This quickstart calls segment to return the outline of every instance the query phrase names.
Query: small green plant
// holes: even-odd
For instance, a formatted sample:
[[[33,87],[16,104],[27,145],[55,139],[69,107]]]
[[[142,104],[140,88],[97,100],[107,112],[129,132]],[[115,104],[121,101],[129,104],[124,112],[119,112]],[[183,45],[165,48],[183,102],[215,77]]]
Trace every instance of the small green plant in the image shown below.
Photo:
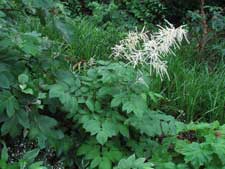
[[[126,159],[119,160],[121,161],[119,162],[117,167],[114,168],[117,169],[128,169],[126,168],[135,169],[154,169],[152,168],[153,164],[148,162],[147,161],[146,163],[144,158],[140,158],[136,159],[135,156],[136,155],[133,155],[131,156]]]
[[[35,162],[35,159],[38,155],[40,150],[38,149],[34,149],[26,152],[21,159],[18,159],[18,162],[9,163],[9,157],[8,150],[5,143],[3,141],[3,149],[2,147],[1,152],[0,165],[1,169],[46,169],[48,168],[44,166],[42,161]]]

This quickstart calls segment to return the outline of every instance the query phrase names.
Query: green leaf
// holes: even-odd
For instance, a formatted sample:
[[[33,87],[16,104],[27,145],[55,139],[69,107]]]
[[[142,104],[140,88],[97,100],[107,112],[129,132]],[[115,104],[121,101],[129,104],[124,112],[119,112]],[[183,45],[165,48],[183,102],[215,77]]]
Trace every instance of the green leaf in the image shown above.
[[[107,159],[111,159],[109,160],[113,162],[118,162],[122,157],[123,155],[121,151],[118,151],[120,150],[114,147],[110,147],[110,150],[107,149],[107,151],[103,152],[103,156],[109,158]]]
[[[22,34],[21,37],[22,40],[20,44],[19,42],[18,45],[21,49],[21,50],[27,54],[34,56],[38,55],[41,51],[41,45],[40,47],[41,38],[39,33],[35,32],[29,32]]]
[[[21,125],[25,128],[29,129],[30,127],[29,113],[25,111],[22,110],[20,111],[16,114],[17,116],[18,121],[20,125]]]
[[[23,93],[33,95],[34,93],[33,89],[29,88],[22,90]]]
[[[135,156],[136,155],[133,155],[131,156],[126,159],[124,159],[120,160],[120,161],[117,167],[113,168],[116,169],[154,169],[152,168],[153,164],[148,162],[145,162],[145,158],[140,158],[136,159]]]
[[[201,144],[193,142],[192,144],[184,144],[183,150],[182,148],[181,153],[186,157],[184,158],[186,162],[190,162],[193,166],[193,167],[198,168],[201,166],[206,165],[211,161],[212,157],[212,150],[211,152],[208,148],[208,144],[204,144],[204,143]]]
[[[28,169],[46,169],[48,168],[43,166],[43,162],[34,162],[36,163],[32,163],[29,167]]]
[[[2,141],[3,147],[1,151],[1,160],[5,161],[6,163],[8,160],[8,156],[9,158],[8,154],[8,150],[6,144],[3,142]]]
[[[102,124],[102,129],[107,136],[109,137],[114,136],[118,133],[117,127],[118,126],[109,119],[107,120],[105,120]]]
[[[137,129],[138,129],[143,133],[148,134],[146,135],[153,137],[151,136],[167,135],[176,134],[177,132],[176,127],[177,121],[171,116],[163,114],[159,112],[151,111],[149,111],[142,116],[143,117],[138,118],[135,116],[129,118],[128,122]]]
[[[128,95],[128,99],[124,101],[123,100],[123,105],[122,109],[125,111],[127,111],[127,113],[134,112],[134,113],[137,117],[141,117],[147,110],[147,104],[143,97],[141,95],[137,95],[133,94],[129,96]]]
[[[122,124],[120,124],[119,127],[119,132],[125,137],[129,138],[129,131],[128,127]]]
[[[99,125],[101,125],[99,121],[94,119],[90,120],[88,120],[84,122],[83,127],[85,130],[91,133],[91,135],[94,135],[100,132],[101,128],[101,126]]]
[[[88,108],[91,112],[94,112],[95,108],[94,107],[94,102],[92,98],[90,97],[88,97],[87,101],[86,99],[86,104]]]
[[[102,145],[107,142],[108,136],[104,131],[100,131],[100,133],[99,131],[96,137],[97,141]]]
[[[52,128],[53,128],[58,124],[56,120],[55,119],[48,116],[40,115],[39,114],[37,121],[38,119],[38,125],[42,132],[45,132],[51,129]]]
[[[112,164],[110,160],[107,158],[103,157],[99,165],[99,169],[111,169],[112,168]]]
[[[92,160],[90,167],[93,168],[97,167],[100,163],[102,160],[103,159],[99,156],[98,155],[95,159],[94,157],[94,160]]]
[[[77,155],[80,156],[80,155],[84,155],[91,150],[92,147],[88,144],[82,144],[79,148],[77,152]]]
[[[29,80],[29,79],[28,75],[24,74],[20,74],[18,77],[18,79],[19,83],[24,84],[28,82]]]
[[[119,93],[121,94],[114,95],[114,97],[111,102],[111,107],[113,108],[114,107],[118,107],[121,103],[122,105],[123,100],[126,95],[125,95],[122,93],[123,94]]]
[[[10,82],[6,75],[5,75],[1,73],[0,76],[0,87],[3,88],[8,89],[10,86]]]
[[[1,135],[5,135],[9,133],[11,136],[15,136],[19,134],[20,129],[18,125],[18,121],[17,121],[16,117],[13,117],[5,121],[1,127]]]
[[[50,86],[49,95],[50,98],[59,98],[63,95],[65,90],[65,86],[59,84],[55,84]]]
[[[65,93],[61,94],[61,97],[59,98],[61,102],[64,106],[65,109],[73,114],[77,111],[78,105],[76,98],[71,96],[69,93]]]
[[[100,146],[95,144],[96,142],[95,140],[94,144],[89,142],[81,145],[78,150],[77,153],[78,156],[83,155],[85,155],[85,158],[89,160],[92,160],[99,156],[100,156]]]
[[[213,152],[217,154],[223,164],[225,164],[225,140],[223,139],[216,139],[216,141],[211,144],[212,148],[213,148]]]
[[[95,145],[96,146],[92,146],[92,148],[88,153],[87,151],[86,158],[89,159],[93,159],[98,156],[100,155],[100,147]]]
[[[31,150],[25,153],[23,157],[24,160],[28,162],[33,162],[38,155],[40,151],[41,150],[37,148],[32,150]]]
[[[8,117],[12,117],[15,113],[15,112],[18,108],[18,106],[19,108],[18,103],[16,99],[10,92],[6,91],[5,91],[1,93],[0,98],[0,103],[1,101],[0,108],[0,113],[5,109],[8,116]]]

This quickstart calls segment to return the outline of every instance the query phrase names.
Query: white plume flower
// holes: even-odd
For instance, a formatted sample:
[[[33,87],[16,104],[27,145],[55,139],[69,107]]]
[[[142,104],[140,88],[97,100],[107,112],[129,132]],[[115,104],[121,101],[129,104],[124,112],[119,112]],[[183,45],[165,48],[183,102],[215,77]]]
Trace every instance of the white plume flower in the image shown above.
[[[150,66],[150,72],[151,74],[154,70],[162,79],[164,75],[168,76],[167,69],[167,63],[162,59],[168,54],[174,54],[172,49],[172,47],[179,48],[183,39],[184,39],[188,42],[186,29],[182,26],[175,28],[171,23],[167,22],[168,26],[164,27],[159,26],[159,31],[152,34],[148,34],[144,29],[140,32],[137,31],[133,32],[129,32],[126,38],[120,41],[120,43],[116,45],[112,48],[112,56],[116,58],[122,58],[128,61],[128,63],[136,67],[136,66],[146,64]]]

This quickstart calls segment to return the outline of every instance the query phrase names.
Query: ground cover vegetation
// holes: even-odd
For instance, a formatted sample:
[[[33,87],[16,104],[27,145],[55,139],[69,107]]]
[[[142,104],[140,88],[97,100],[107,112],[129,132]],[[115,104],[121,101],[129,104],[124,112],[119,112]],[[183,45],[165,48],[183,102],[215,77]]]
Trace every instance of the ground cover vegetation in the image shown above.
[[[152,169],[225,169],[225,57],[225,4],[223,0],[203,1],[147,0],[101,0],[0,0],[0,152],[0,169]]]

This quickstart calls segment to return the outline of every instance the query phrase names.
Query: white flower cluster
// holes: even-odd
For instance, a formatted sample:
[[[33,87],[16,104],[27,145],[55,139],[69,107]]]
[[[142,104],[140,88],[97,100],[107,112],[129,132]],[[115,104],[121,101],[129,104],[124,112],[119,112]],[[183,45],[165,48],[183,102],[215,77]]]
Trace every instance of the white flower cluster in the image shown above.
[[[150,72],[155,71],[161,78],[165,75],[169,76],[168,75],[167,70],[167,63],[162,59],[168,54],[174,54],[171,47],[179,48],[179,47],[184,37],[188,43],[187,36],[187,32],[184,28],[184,26],[179,26],[181,27],[176,28],[168,22],[168,26],[164,28],[160,26],[158,32],[152,34],[148,34],[144,29],[140,32],[137,31],[133,32],[129,32],[127,37],[125,39],[121,40],[119,44],[112,48],[112,56],[118,58],[123,58],[135,67],[138,65],[146,64],[150,66]]]

